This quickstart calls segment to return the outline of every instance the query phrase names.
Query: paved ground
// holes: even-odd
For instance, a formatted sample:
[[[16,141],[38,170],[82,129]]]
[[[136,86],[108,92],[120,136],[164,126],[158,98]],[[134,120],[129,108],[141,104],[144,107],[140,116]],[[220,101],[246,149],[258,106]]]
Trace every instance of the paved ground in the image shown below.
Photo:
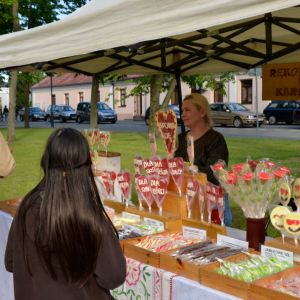
[[[260,127],[258,133],[259,138],[281,139],[300,139],[300,125],[286,125],[283,123],[276,125],[271,125],[265,124]],[[143,121],[122,120],[124,121],[118,121],[115,124],[105,123],[98,124],[98,127],[102,130],[106,130],[124,132],[132,132],[147,133],[148,128]],[[246,126],[242,128],[235,128],[232,126],[222,127],[218,125],[214,125],[214,129],[220,132],[226,137],[234,137],[257,138],[257,129],[251,126]],[[82,129],[89,128],[89,123],[85,122],[81,124],[71,121],[64,123],[60,123],[55,120],[54,125],[55,128],[64,127],[70,127],[78,129]],[[36,122],[30,122],[30,127],[50,128],[50,122],[38,121]],[[16,127],[24,127],[24,122],[17,121]],[[0,128],[8,125],[4,122],[0,122]],[[178,130],[180,134],[181,129],[179,125]]]

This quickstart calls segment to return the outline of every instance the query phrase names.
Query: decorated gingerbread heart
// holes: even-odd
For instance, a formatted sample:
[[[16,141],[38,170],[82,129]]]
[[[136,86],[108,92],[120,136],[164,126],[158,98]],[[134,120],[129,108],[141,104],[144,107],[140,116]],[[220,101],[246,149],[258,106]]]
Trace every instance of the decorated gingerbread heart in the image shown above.
[[[143,160],[143,166],[146,172],[149,176],[153,176],[158,174],[157,173],[153,163],[150,159],[147,158]]]
[[[179,191],[181,195],[181,188],[184,176],[184,170],[183,172],[184,164],[183,159],[181,158],[169,158],[168,160],[168,164],[170,172],[175,183],[179,190]]]
[[[150,183],[150,179],[148,176],[144,175],[137,177],[137,185],[141,193],[141,194],[148,205],[149,207],[150,208],[154,200],[151,190]]]
[[[199,188],[200,184],[199,181],[193,178],[189,178],[187,184],[186,197],[188,209],[188,215],[189,219],[191,216],[191,212],[194,205],[195,201]]]
[[[143,162],[142,156],[138,155],[135,155],[134,159],[134,163],[135,173],[140,175],[142,174]]]
[[[168,182],[165,178],[163,178],[156,176],[151,176],[150,179],[150,183],[151,191],[156,202],[159,208],[163,207],[162,206],[163,201],[167,192],[167,188]]]
[[[159,176],[164,178],[168,180],[169,182],[169,173],[168,160],[165,158],[161,159],[160,157],[156,156],[155,155],[152,159],[153,164],[156,171]]]
[[[287,206],[290,200],[291,193],[290,190],[289,185],[286,183],[282,183],[279,188],[279,194],[280,200],[283,206]]]
[[[131,198],[131,176],[129,171],[123,170],[124,171],[120,171],[117,176],[117,180],[119,184],[121,191],[127,203],[130,199],[128,198]]]
[[[165,112],[161,111],[157,111],[155,116],[156,118],[156,124],[161,134],[165,147],[165,149],[169,158],[172,158],[174,155],[176,142],[177,126],[177,118],[175,112],[172,110],[168,110]]]

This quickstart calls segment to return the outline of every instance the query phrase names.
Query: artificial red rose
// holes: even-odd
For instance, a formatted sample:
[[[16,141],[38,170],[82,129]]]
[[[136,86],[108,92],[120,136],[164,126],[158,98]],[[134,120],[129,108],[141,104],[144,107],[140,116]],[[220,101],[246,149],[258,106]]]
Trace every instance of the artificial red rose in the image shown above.
[[[247,173],[246,171],[241,177],[241,179],[242,179],[247,183],[249,183],[253,177],[253,173],[251,172]]]
[[[291,174],[289,169],[287,167],[283,166],[284,167],[280,167],[280,170],[289,175]]]
[[[233,174],[231,175],[230,175],[227,181],[228,184],[234,184],[234,186],[237,182],[238,176],[239,175]]]
[[[265,161],[265,164],[267,167],[269,169],[276,166],[276,164],[271,161],[267,161],[266,163]]]
[[[216,165],[212,168],[218,172],[220,172],[220,169],[224,167],[224,165],[225,164],[221,163]]]
[[[272,178],[270,174],[266,172],[259,172],[258,175],[258,179],[259,177],[262,182],[266,182],[268,180]]]
[[[234,174],[236,174],[231,170],[227,172],[227,175],[230,176]]]
[[[248,163],[252,169],[255,169],[256,167],[259,162],[256,160],[250,160],[252,161],[248,161]]]
[[[233,165],[232,168],[233,171],[239,174],[241,173],[245,165],[246,164],[235,164],[237,165]]]
[[[275,179],[279,179],[284,177],[285,173],[284,171],[276,170],[274,171],[272,171],[272,172],[275,177]]]

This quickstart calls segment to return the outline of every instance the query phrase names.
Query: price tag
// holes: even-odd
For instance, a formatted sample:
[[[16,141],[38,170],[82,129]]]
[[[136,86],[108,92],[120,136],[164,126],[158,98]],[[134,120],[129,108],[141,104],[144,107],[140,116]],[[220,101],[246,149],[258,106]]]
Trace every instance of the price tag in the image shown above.
[[[207,235],[207,231],[196,228],[186,226],[182,226],[183,232],[183,237],[187,239],[193,238],[206,239]]]
[[[284,261],[288,262],[289,264],[293,264],[294,259],[293,254],[293,252],[275,248],[263,245],[261,245],[261,255],[268,258],[275,257],[281,262]]]
[[[144,217],[144,222],[152,225],[158,228],[162,228],[162,231],[164,231],[164,223],[156,220],[155,219],[145,218]]]
[[[122,229],[125,229],[130,230],[140,235],[142,235],[142,231],[138,228],[135,227],[135,226],[122,222]]]
[[[249,242],[244,241],[230,237],[218,234],[217,237],[217,244],[232,247],[240,247],[244,249],[248,249],[249,247]]]
[[[136,220],[139,222],[140,222],[140,216],[135,214],[133,214],[126,212],[122,212],[122,217]]]

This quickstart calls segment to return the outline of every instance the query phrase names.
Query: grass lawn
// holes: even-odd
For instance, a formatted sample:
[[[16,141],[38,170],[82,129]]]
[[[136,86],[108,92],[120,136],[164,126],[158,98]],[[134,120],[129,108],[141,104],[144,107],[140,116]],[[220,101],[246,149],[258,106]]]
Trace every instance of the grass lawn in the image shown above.
[[[40,159],[44,149],[46,140],[53,130],[51,129],[29,128],[31,129],[16,128],[17,142],[10,143],[10,147],[14,149],[13,154],[17,164],[15,172],[7,178],[0,180],[0,201],[8,199],[12,199],[25,196],[41,179],[43,175],[40,166]],[[230,155],[229,166],[246,160],[247,155],[250,155],[252,159],[259,159],[263,157],[268,157],[281,162],[291,167],[294,172],[297,172],[297,177],[300,177],[300,140],[281,140],[261,139],[239,138],[226,138]],[[122,169],[129,169],[133,175],[134,173],[133,159],[135,154],[140,154],[144,158],[151,156],[148,141],[145,134],[121,132],[113,132],[111,142],[108,148],[109,151],[121,153],[121,165]],[[233,215],[232,227],[246,230],[246,221],[240,208],[230,199],[231,208]],[[157,141],[158,151],[158,155],[165,155],[162,139]],[[269,224],[268,235],[274,237],[281,234]],[[133,187],[133,202],[137,203],[137,195]],[[3,128],[0,130],[6,139],[7,134],[7,129]]]

